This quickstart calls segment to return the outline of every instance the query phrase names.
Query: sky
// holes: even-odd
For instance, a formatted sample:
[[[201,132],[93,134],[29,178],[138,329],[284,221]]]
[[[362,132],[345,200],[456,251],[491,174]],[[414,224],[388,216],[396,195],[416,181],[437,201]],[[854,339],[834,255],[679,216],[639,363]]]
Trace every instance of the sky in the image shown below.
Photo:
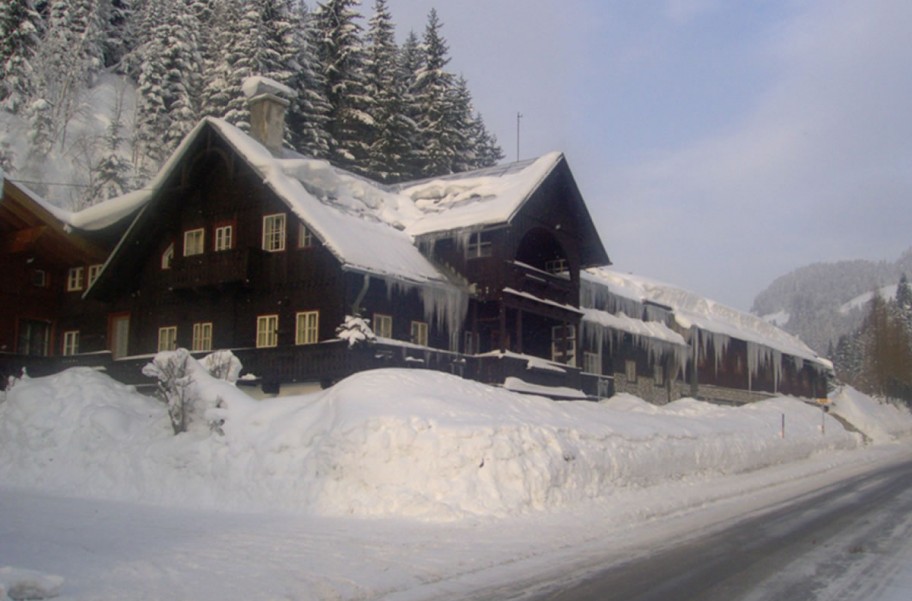
[[[410,29],[423,34],[429,10],[436,7],[451,54],[450,70],[466,77],[476,105],[510,161],[556,150],[563,151],[616,269],[666,281],[742,310],[749,310],[756,295],[778,277],[806,264],[851,259],[894,260],[912,245],[912,212],[908,198],[912,183],[912,55],[912,2],[905,0],[460,0],[387,0],[401,41]],[[374,0],[362,0],[362,12],[370,15]],[[521,117],[517,155],[517,113]]]

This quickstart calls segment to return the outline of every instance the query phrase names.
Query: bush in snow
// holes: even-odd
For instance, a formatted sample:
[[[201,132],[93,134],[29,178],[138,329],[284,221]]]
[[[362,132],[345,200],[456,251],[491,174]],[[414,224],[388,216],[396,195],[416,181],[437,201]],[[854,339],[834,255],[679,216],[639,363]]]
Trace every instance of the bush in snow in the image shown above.
[[[356,316],[346,316],[344,322],[336,328],[336,334],[339,339],[348,341],[349,348],[352,348],[360,344],[371,343],[376,340],[376,336],[370,327],[367,320]]]
[[[158,395],[168,406],[168,411],[175,434],[186,432],[191,425],[196,422],[207,423],[209,428],[217,432],[221,432],[222,421],[206,418],[207,410],[221,406],[221,397],[209,393],[207,382],[212,378],[234,384],[242,368],[241,362],[228,350],[217,351],[196,362],[186,349],[180,348],[173,351],[161,351],[143,369],[143,374],[158,379]]]
[[[207,372],[215,378],[227,381],[233,384],[237,381],[243,366],[239,359],[229,350],[218,350],[208,355],[199,361],[200,365],[205,368]]]
[[[186,349],[181,348],[174,351],[166,351],[160,352],[153,358],[152,362],[143,367],[142,373],[149,377],[158,378],[158,395],[168,406],[168,411],[175,435],[187,430],[187,404],[192,405],[193,401],[190,395],[193,379],[188,370],[188,363],[192,358]]]

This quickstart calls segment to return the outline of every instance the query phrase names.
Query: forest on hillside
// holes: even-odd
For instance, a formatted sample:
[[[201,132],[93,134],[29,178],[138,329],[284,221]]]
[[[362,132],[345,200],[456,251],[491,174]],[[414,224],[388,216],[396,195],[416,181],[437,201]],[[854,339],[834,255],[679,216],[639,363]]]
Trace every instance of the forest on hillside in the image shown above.
[[[45,193],[46,164],[62,159],[71,163],[75,181],[69,198],[76,209],[142,186],[199,120],[207,116],[220,117],[246,131],[249,117],[241,84],[250,75],[266,75],[294,91],[287,115],[286,144],[295,150],[383,182],[399,182],[495,165],[504,155],[473,105],[466,79],[448,71],[449,51],[436,10],[430,11],[423,34],[409,33],[402,44],[396,42],[395,25],[385,0],[374,0],[369,20],[359,12],[360,0],[325,0],[310,8],[300,0],[16,0],[0,3],[0,172],[27,180],[38,193]],[[124,80],[102,120],[103,131],[88,131],[80,122],[94,109],[87,91],[113,75]]]

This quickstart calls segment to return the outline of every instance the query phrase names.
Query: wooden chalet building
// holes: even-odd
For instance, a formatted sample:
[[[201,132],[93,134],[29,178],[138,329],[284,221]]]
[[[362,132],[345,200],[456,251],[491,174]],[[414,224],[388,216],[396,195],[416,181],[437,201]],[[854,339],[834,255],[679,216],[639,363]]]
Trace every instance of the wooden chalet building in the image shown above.
[[[251,135],[218,119],[206,118],[186,137],[147,189],[68,215],[6,183],[0,209],[0,261],[16,268],[2,300],[35,310],[3,315],[0,369],[13,374],[37,348],[57,360],[30,363],[41,372],[75,363],[103,367],[122,381],[141,383],[140,369],[157,351],[183,347],[201,355],[216,349],[232,349],[265,393],[293,389],[295,384],[330,383],[357,371],[386,366],[405,366],[449,371],[485,382],[559,398],[590,398],[627,390],[660,403],[686,395],[751,400],[752,395],[700,394],[707,390],[783,391],[817,397],[827,364],[811,355],[764,344],[770,333],[742,336],[712,330],[723,321],[685,316],[686,308],[652,290],[621,283],[603,267],[611,263],[563,155],[558,153],[472,172],[386,187],[281,147],[284,102],[281,85],[259,77],[245,87],[251,99]],[[369,322],[374,341],[351,346],[339,332],[353,315]],[[27,286],[36,269],[44,269],[55,286],[53,293]]]

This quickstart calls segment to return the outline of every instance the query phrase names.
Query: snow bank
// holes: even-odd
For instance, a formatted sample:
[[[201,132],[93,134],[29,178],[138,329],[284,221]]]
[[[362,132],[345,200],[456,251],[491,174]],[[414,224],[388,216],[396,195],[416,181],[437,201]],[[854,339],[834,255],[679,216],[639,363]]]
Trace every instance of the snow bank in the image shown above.
[[[210,421],[220,422],[220,431],[201,428],[173,437],[164,405],[89,369],[72,369],[56,376],[23,380],[10,390],[0,408],[0,478],[7,483],[75,495],[193,506],[257,510],[280,508],[322,515],[395,516],[444,521],[472,515],[502,516],[557,509],[612,495],[621,489],[716,474],[736,474],[808,457],[814,453],[859,445],[861,436],[848,433],[830,416],[823,436],[819,409],[785,397],[732,409],[685,399],[660,408],[627,396],[600,403],[547,401],[424,370],[377,370],[355,375],[325,392],[256,402],[225,382],[201,380],[199,392],[207,397]],[[780,438],[781,416],[786,416],[786,437]]]
[[[848,421],[876,443],[884,443],[912,435],[912,415],[908,407],[872,398],[845,384],[837,390],[831,397],[831,410]]]

